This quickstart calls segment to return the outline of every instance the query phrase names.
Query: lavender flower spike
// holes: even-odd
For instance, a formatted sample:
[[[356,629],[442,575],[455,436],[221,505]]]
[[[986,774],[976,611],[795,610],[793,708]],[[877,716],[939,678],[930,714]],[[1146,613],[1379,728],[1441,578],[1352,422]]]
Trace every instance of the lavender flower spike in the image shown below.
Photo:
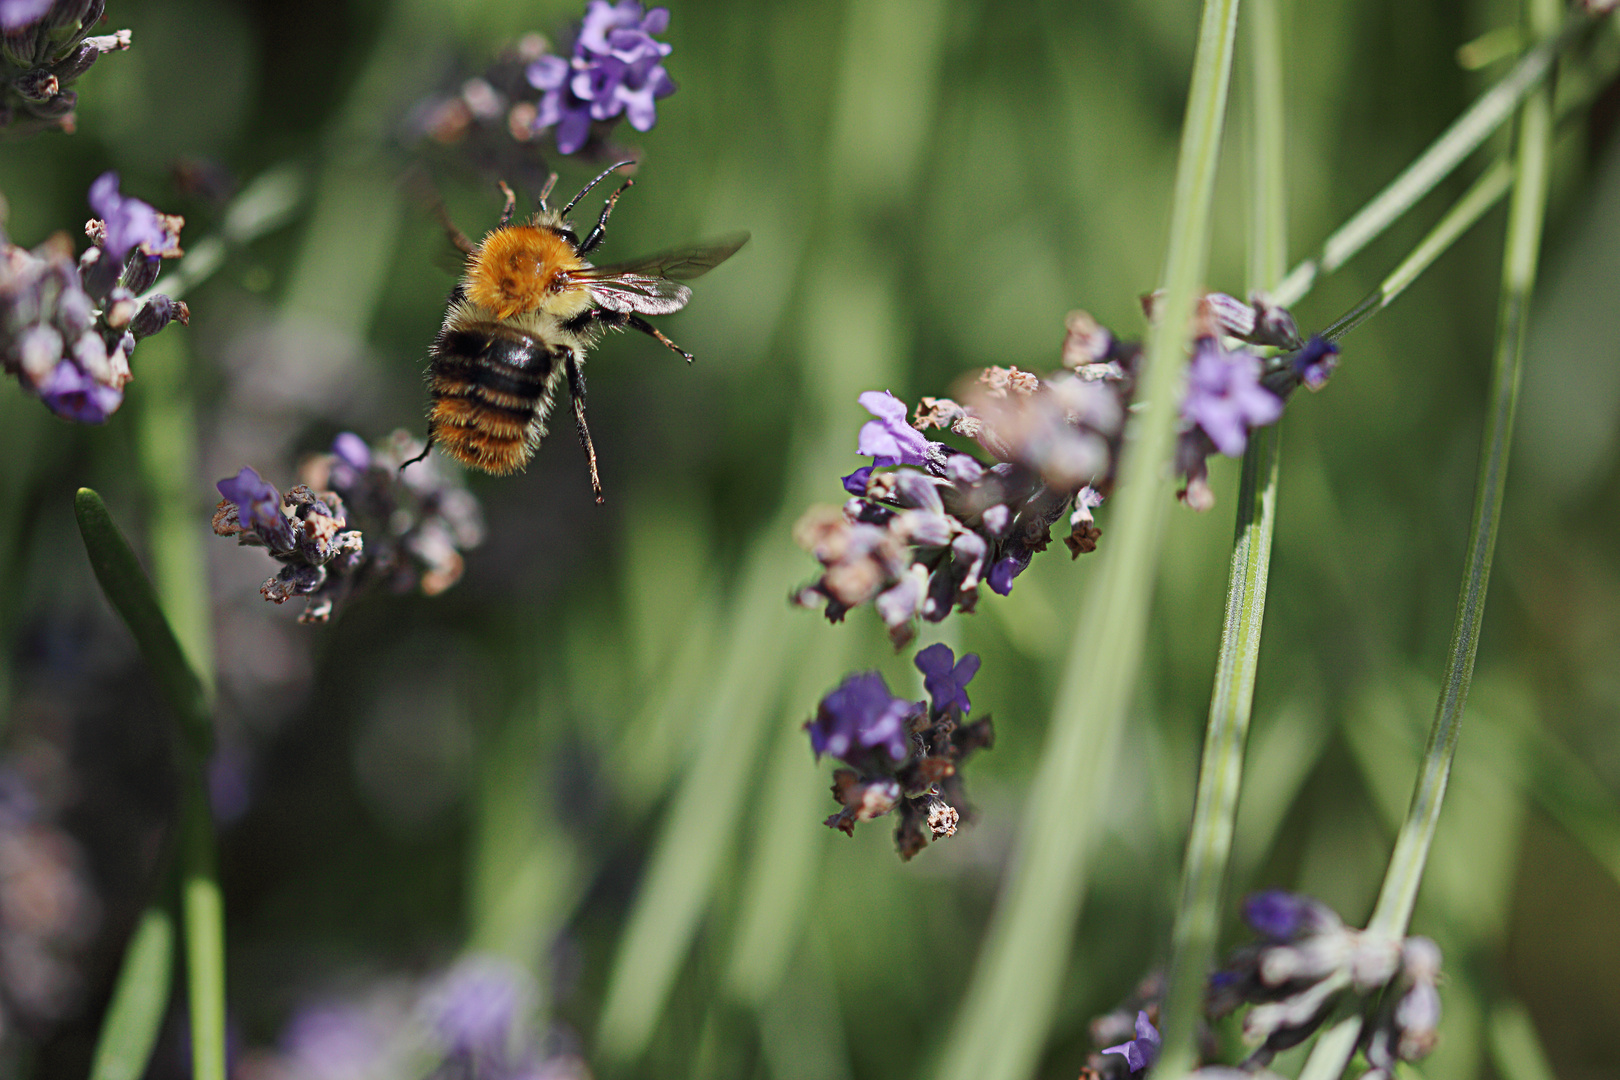
[[[1281,416],[1283,400],[1259,383],[1260,359],[1246,351],[1225,352],[1214,338],[1202,338],[1189,368],[1187,389],[1181,412],[1184,420],[1201,428],[1220,452],[1229,457],[1239,457],[1245,451],[1249,429],[1273,423]]]
[[[295,545],[290,523],[281,508],[283,500],[281,493],[250,466],[244,466],[235,477],[224,479],[215,484],[222,498],[238,506],[238,519],[245,528],[258,530],[265,538],[273,550],[286,551]]]
[[[925,688],[931,698],[933,711],[941,713],[955,705],[965,714],[972,708],[965,688],[980,668],[980,657],[976,654],[965,654],[960,661],[956,661],[952,649],[943,643],[938,643],[920,651],[913,661],[924,676]]]
[[[1132,1076],[1143,1072],[1153,1064],[1159,1053],[1161,1041],[1160,1034],[1150,1021],[1145,1011],[1139,1011],[1135,1023],[1136,1038],[1127,1042],[1100,1050],[1102,1054],[1118,1053],[1125,1057]]]

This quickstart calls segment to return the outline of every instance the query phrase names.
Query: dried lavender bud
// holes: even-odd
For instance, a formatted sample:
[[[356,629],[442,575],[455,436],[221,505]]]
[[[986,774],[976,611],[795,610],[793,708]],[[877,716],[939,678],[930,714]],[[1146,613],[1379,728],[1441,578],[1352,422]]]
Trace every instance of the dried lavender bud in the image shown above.
[[[1305,1041],[1345,1000],[1383,1001],[1378,1018],[1364,1037],[1371,1065],[1392,1065],[1404,1038],[1414,1053],[1431,1044],[1438,1018],[1438,999],[1429,994],[1439,973],[1439,953],[1427,939],[1411,938],[1402,943],[1345,926],[1333,911],[1314,899],[1280,891],[1268,891],[1252,897],[1244,905],[1245,918],[1263,940],[1238,948],[1210,981],[1206,1008],[1211,1017],[1225,1016],[1244,1004],[1251,1006],[1242,1026],[1246,1039],[1258,1046],[1243,1067],[1268,1065],[1275,1054]],[[1404,1014],[1401,1003],[1410,1001]]]
[[[127,29],[101,37],[85,36],[103,17],[104,0],[0,0],[0,106],[0,135],[23,135],[51,129],[73,131],[77,94],[70,87],[104,52],[127,49],[131,41]]]

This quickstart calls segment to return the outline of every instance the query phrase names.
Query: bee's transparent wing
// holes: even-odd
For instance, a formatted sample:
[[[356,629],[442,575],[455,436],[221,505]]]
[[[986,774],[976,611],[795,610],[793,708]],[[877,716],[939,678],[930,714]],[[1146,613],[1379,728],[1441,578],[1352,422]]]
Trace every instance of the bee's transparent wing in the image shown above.
[[[572,276],[584,281],[598,303],[609,310],[654,315],[668,314],[685,306],[691,295],[690,289],[678,282],[698,277],[730,257],[749,239],[749,233],[731,234],[715,241],[689,245],[625,263],[590,268]]]

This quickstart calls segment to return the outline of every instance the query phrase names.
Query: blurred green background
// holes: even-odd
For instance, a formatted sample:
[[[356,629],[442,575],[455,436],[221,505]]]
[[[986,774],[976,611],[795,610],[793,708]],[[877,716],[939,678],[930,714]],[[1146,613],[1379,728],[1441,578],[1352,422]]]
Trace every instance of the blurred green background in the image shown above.
[[[4,1068],[43,1078],[83,1076],[121,947],[146,894],[172,802],[160,708],[125,632],[97,593],[70,516],[74,488],[95,485],[135,539],[194,655],[217,669],[222,739],[243,789],[222,835],[232,1020],[241,1076],[256,1075],[301,1002],[440,969],[466,948],[509,955],[537,973],[552,1019],[602,1076],[868,1078],[928,1075],[968,978],[1039,754],[1068,629],[1092,564],[1051,551],[976,614],[923,632],[985,659],[971,698],[997,720],[998,744],[967,770],[979,822],[901,865],[882,820],[846,839],[819,824],[836,807],[799,727],[846,670],[878,667],[901,694],[922,690],[866,610],[835,627],[785,599],[816,570],[788,533],[808,504],[841,502],[867,388],[914,401],[987,364],[1056,369],[1067,311],[1084,307],[1125,337],[1142,333],[1139,296],[1155,286],[1198,6],[1174,0],[672,4],[668,68],[679,85],[648,134],[617,131],[644,159],[600,252],[605,262],[744,227],[754,240],[663,327],[698,359],[690,368],[640,335],[609,337],[588,364],[592,422],[608,504],[593,506],[582,456],[564,423],[521,477],[470,479],[489,525],[460,585],[438,597],[370,595],[318,628],[259,600],[264,557],[209,536],[214,481],[249,463],[282,486],[341,429],[372,439],[424,424],[423,365],[456,267],[433,217],[399,190],[411,104],[453,89],[524,32],[565,38],[574,3],[112,0],[108,22],[135,37],[81,80],[78,133],[0,145],[8,234],[25,247],[85,220],[88,182],[115,167],[127,193],[187,216],[187,248],[226,227],[218,204],[175,190],[176,161],[210,162],[244,185],[269,175],[301,195],[288,224],[230,252],[221,270],[189,296],[193,322],[141,344],[126,406],[104,429],[69,427],[8,385],[0,395],[0,688],[8,753],[48,783],[97,897],[73,992],[54,1016],[4,1032]],[[1560,1078],[1620,1072],[1620,455],[1620,151],[1609,98],[1563,133],[1497,573],[1461,754],[1413,926],[1446,950],[1443,1038],[1423,1077],[1509,1076],[1514,1009],[1525,1007]],[[1370,909],[1429,723],[1462,564],[1500,272],[1499,211],[1387,312],[1351,336],[1327,391],[1296,400],[1287,417],[1271,600],[1231,891],[1278,885],[1316,894],[1358,924]],[[1230,554],[1236,463],[1220,460],[1213,513],[1174,512],[1143,675],[1061,1005],[1038,1075],[1074,1078],[1091,1048],[1086,1026],[1165,959]],[[1291,1],[1286,13],[1291,254],[1306,255],[1504,69],[1461,70],[1457,47],[1518,17],[1507,2]],[[1477,170],[1477,163],[1294,310],[1302,329],[1321,328],[1373,287]],[[1209,286],[1242,293],[1245,172],[1241,51]],[[495,223],[499,193],[438,155],[432,171],[456,221],[475,237]],[[183,1074],[176,1017],[150,1075]],[[568,195],[600,168],[550,155]]]

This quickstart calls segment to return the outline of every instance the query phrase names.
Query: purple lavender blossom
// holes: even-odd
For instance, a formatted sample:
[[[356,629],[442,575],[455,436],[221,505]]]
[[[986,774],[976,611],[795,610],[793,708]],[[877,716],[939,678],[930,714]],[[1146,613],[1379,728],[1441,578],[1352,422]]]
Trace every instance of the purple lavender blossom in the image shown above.
[[[817,759],[825,753],[847,761],[857,749],[881,748],[895,761],[905,759],[909,746],[906,720],[920,708],[918,703],[892,696],[881,674],[868,672],[849,676],[822,700],[815,719],[805,724]]]
[[[992,590],[1001,595],[1005,596],[1010,594],[1013,580],[1027,568],[1029,562],[1028,558],[1021,559],[1015,556],[1007,556],[997,561],[992,567],[985,580]]]
[[[1202,338],[1199,342],[1189,370],[1187,389],[1181,411],[1182,419],[1203,429],[1219,452],[1231,458],[1244,453],[1249,429],[1272,423],[1281,416],[1283,400],[1260,384],[1260,358],[1242,350],[1227,353],[1214,338]]]
[[[926,465],[929,440],[907,422],[907,407],[889,391],[868,391],[859,395],[858,402],[876,418],[864,424],[859,433],[857,451],[859,455],[873,457],[876,468],[903,465]]]
[[[361,437],[351,432],[341,432],[335,438],[332,445],[331,482],[334,487],[341,490],[353,489],[371,464],[371,450]]]
[[[672,94],[676,88],[661,63],[673,48],[651,36],[666,31],[670,17],[667,9],[659,8],[646,12],[636,0],[623,0],[615,5],[602,0],[591,0],[570,61],[550,55],[539,58],[526,69],[530,84],[544,92],[537,108],[534,129],[553,127],[559,153],[574,154],[588,141],[592,121],[608,121],[623,115],[637,131],[649,131],[656,122],[656,100]]]
[[[281,493],[250,466],[244,466],[236,476],[219,481],[216,486],[222,498],[238,506],[238,518],[245,528],[258,530],[265,538],[272,550],[283,551],[291,549],[295,543],[290,523],[281,508],[283,500]]]
[[[143,201],[119,194],[119,176],[110,170],[96,179],[89,188],[88,201],[92,209],[105,224],[106,234],[104,246],[109,256],[120,263],[132,248],[140,246],[145,254],[156,256],[176,249],[177,239],[171,231],[165,228],[154,208]]]
[[[1319,921],[1315,909],[1319,905],[1312,899],[1283,890],[1273,889],[1252,895],[1245,900],[1243,907],[1243,918],[1258,935],[1277,942],[1291,941],[1313,927]]]
[[[63,358],[35,388],[45,406],[54,413],[66,419],[81,423],[103,424],[122,404],[123,390],[101,384],[92,378],[73,361]]]
[[[1100,1050],[1102,1054],[1118,1053],[1125,1057],[1132,1076],[1142,1073],[1153,1064],[1159,1053],[1161,1041],[1160,1034],[1150,1021],[1145,1011],[1139,1011],[1135,1023],[1136,1038],[1127,1042]]]
[[[1336,366],[1339,349],[1337,345],[1324,339],[1318,335],[1313,335],[1299,353],[1290,359],[1289,366],[1306,388],[1314,392],[1321,389],[1328,380]]]
[[[515,1034],[526,1019],[525,1013],[532,999],[532,989],[523,971],[511,963],[490,957],[472,957],[463,961],[448,973],[426,1003],[435,1030],[451,1054],[469,1056],[478,1061],[504,1063],[512,1053]]]
[[[965,715],[972,708],[965,688],[980,668],[980,657],[976,654],[965,654],[960,661],[956,660],[953,651],[943,643],[937,643],[920,651],[914,659],[915,665],[924,676],[925,689],[930,696],[933,710],[941,714],[955,704]]]
[[[49,10],[52,0],[0,0],[0,29],[13,30],[37,21]]]

